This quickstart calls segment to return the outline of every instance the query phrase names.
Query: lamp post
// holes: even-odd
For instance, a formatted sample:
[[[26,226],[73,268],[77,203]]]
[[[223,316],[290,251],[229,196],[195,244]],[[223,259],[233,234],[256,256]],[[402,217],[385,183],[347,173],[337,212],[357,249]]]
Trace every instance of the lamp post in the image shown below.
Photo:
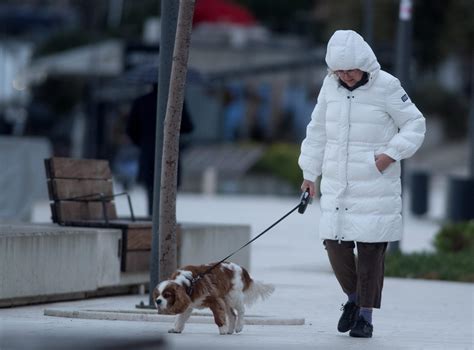
[[[405,88],[409,93],[411,87],[409,79],[411,50],[412,30],[412,24],[413,0],[400,0],[398,27],[396,51],[395,74]],[[398,240],[390,243],[390,251],[395,252],[400,250],[400,244]],[[404,174],[404,165],[402,160],[402,183],[405,177]]]
[[[471,62],[471,90],[470,101],[469,124],[469,132],[468,136],[470,145],[470,166],[469,171],[470,179],[474,182],[474,53],[472,53]]]
[[[373,47],[373,14],[374,13],[373,8],[373,0],[364,0],[364,7],[363,26],[364,38],[367,43],[372,47]]]

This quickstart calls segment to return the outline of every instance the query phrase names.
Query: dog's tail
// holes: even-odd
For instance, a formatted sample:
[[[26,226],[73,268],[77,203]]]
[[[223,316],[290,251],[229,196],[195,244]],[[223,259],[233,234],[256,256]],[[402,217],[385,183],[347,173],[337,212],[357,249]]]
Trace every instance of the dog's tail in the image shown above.
[[[260,296],[263,301],[267,298],[272,294],[275,289],[274,285],[265,283],[258,281],[252,280],[248,288],[249,289],[244,290],[244,301],[245,305],[249,306],[256,302]]]

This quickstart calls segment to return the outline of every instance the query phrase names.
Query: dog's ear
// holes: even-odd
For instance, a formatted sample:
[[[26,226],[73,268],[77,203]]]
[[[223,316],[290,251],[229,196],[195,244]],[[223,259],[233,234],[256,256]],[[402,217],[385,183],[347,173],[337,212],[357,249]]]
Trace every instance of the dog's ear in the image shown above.
[[[187,293],[185,287],[181,286],[178,286],[175,290],[176,295],[175,300],[173,307],[173,308],[176,313],[181,313],[185,311],[189,306],[192,302],[191,299]]]
[[[159,294],[158,288],[156,286],[153,290],[152,294],[153,296],[153,300],[156,300],[158,298]]]
[[[157,307],[156,301],[159,296],[158,286],[157,288],[156,286],[153,290],[152,295],[152,299],[155,306],[156,309]]]

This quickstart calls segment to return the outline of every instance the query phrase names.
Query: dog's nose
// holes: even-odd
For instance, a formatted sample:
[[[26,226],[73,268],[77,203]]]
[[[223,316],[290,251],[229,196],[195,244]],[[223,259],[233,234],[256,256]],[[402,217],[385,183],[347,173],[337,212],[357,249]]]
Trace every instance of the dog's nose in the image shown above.
[[[159,305],[163,302],[162,301],[161,299],[156,299],[156,304]]]

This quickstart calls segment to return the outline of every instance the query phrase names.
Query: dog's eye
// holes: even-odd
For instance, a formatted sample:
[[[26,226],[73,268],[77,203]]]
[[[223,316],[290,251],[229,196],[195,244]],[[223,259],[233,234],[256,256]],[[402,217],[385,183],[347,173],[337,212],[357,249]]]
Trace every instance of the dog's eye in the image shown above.
[[[165,298],[168,298],[172,295],[170,293],[166,292],[164,293],[163,294],[164,299]]]

